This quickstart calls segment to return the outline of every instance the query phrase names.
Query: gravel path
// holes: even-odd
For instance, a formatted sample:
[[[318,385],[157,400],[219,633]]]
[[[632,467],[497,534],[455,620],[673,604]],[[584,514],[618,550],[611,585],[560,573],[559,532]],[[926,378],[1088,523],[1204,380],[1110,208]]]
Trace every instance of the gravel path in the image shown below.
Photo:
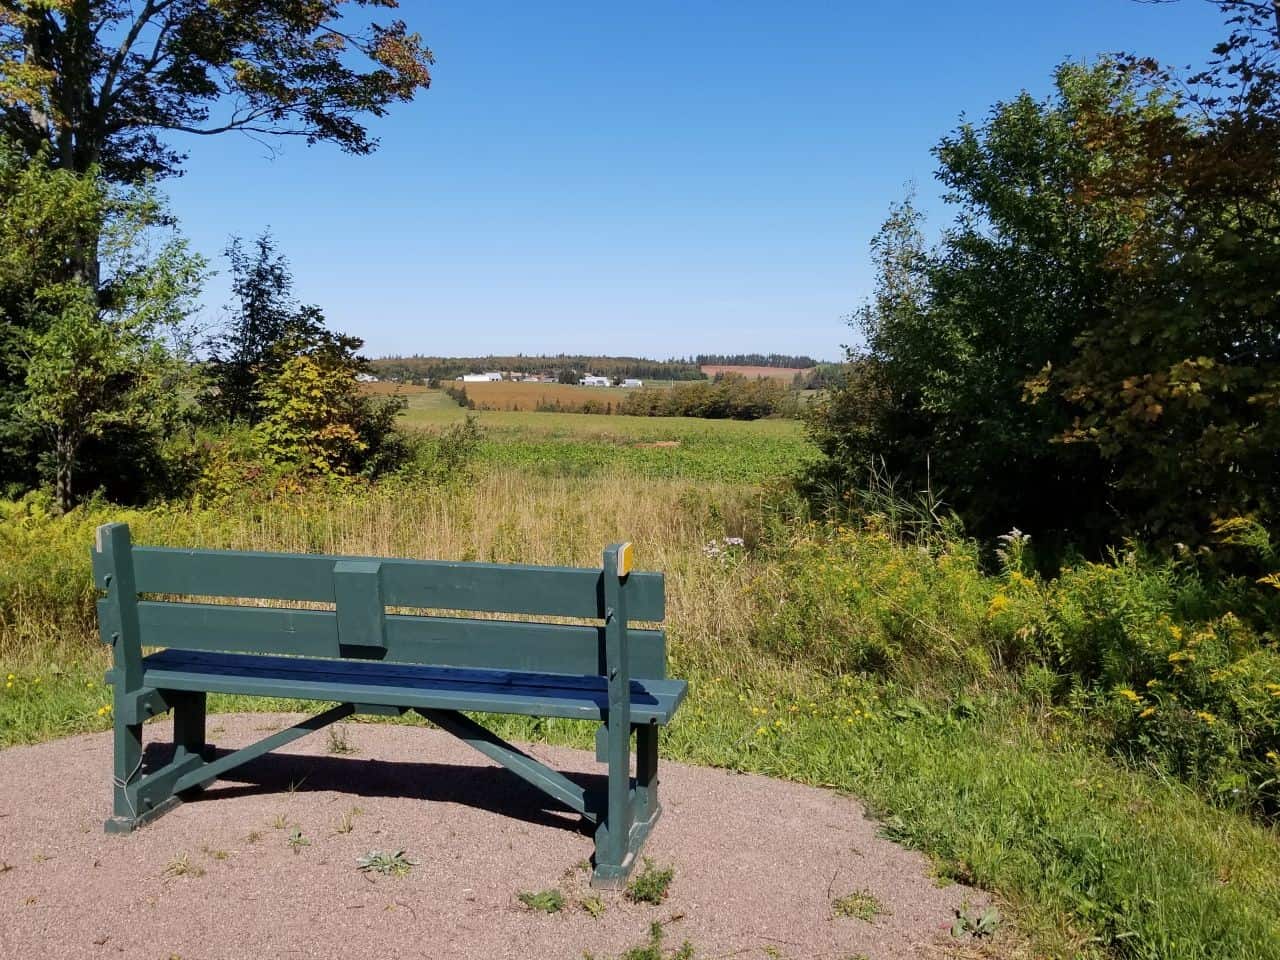
[[[675,868],[669,899],[660,906],[634,905],[615,892],[603,894],[604,913],[596,920],[580,904],[591,893],[581,863],[592,854],[591,840],[539,793],[440,731],[401,726],[348,724],[343,727],[354,754],[336,757],[324,732],[246,766],[132,836],[107,836],[101,828],[109,803],[110,734],[98,734],[0,751],[0,958],[162,958],[248,960],[252,958],[433,958],[553,960],[591,955],[603,960],[644,942],[653,921],[663,922],[668,952],[690,940],[699,958],[904,958],[948,956],[961,949],[946,932],[957,907],[986,900],[963,886],[935,887],[923,858],[881,838],[857,802],[828,791],[750,775],[672,764],[661,767],[664,815],[644,851],[660,865]],[[244,745],[297,718],[280,715],[211,716],[209,738],[225,749]],[[418,863],[406,877],[369,877],[355,869],[356,859],[371,849],[403,849]],[[599,770],[588,753],[536,745],[530,751],[559,769],[591,777]],[[870,920],[833,916],[832,899],[866,890],[886,911]],[[527,910],[516,895],[554,887],[565,894],[565,909],[552,915]],[[148,741],[168,742],[167,722],[147,726]],[[305,843],[290,845],[295,828]]]

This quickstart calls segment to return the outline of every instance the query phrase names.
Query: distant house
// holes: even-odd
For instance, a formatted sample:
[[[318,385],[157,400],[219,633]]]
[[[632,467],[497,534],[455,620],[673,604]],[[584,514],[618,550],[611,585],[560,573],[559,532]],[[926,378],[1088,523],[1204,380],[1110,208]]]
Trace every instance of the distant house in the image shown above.
[[[493,371],[482,373],[483,378],[489,381],[500,381],[504,379],[504,373]]]
[[[609,387],[611,383],[608,377],[588,375],[579,380],[581,386],[598,386]]]
[[[633,378],[626,378],[621,383],[621,387],[626,388],[638,388],[643,387],[643,382],[641,379]]]
[[[364,383],[374,383],[379,382],[379,378],[373,374],[365,373],[361,373],[356,376],[357,382]]]

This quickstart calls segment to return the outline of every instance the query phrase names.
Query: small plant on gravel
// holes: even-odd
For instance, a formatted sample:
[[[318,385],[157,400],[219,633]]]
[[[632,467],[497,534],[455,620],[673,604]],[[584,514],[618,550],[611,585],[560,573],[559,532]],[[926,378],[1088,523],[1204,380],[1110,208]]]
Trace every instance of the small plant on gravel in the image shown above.
[[[328,728],[328,752],[337,755],[347,755],[356,753],[357,749],[349,740],[345,726],[334,725]]]
[[[956,917],[951,927],[951,935],[957,939],[969,935],[976,939],[988,938],[994,935],[998,928],[1001,920],[999,912],[995,907],[988,907],[980,913],[972,910],[967,902],[963,908],[956,911]]]
[[[284,829],[288,824],[287,814],[279,812],[271,822],[272,828],[279,830]]]
[[[254,830],[249,832],[246,837],[246,842],[250,844],[256,843],[261,837],[261,831]]]
[[[301,848],[310,845],[310,840],[306,839],[299,827],[295,827],[290,833],[287,842],[295,855],[301,853]]]
[[[162,873],[162,877],[173,878],[187,876],[197,877],[203,876],[205,872],[204,868],[192,863],[188,855],[184,853],[172,859],[166,866]]]
[[[645,857],[643,863],[643,870],[629,882],[626,888],[626,895],[632,902],[658,905],[667,897],[674,874],[674,869],[670,867],[659,869],[650,858]]]
[[[873,894],[866,890],[859,890],[832,901],[832,908],[836,917],[857,919],[867,922],[873,921],[875,917],[887,913],[881,902]]]
[[[401,849],[393,852],[387,852],[373,849],[357,860],[357,866],[360,871],[367,873],[377,873],[385,875],[398,876],[406,876],[417,862],[406,856],[405,850]]]
[[[354,828],[355,822],[355,818],[364,812],[359,806],[353,806],[341,816],[335,828],[335,832],[339,834],[349,834]]]
[[[694,948],[689,941],[685,940],[676,952],[667,956],[662,952],[662,944],[664,937],[664,930],[661,922],[653,922],[650,927],[648,942],[630,949],[620,956],[617,960],[694,960]],[[593,955],[584,952],[584,960],[594,960]]]
[[[550,914],[560,912],[564,906],[564,895],[557,889],[553,888],[535,893],[526,891],[518,894],[519,901],[530,910],[544,912]]]
[[[598,895],[592,895],[580,900],[580,907],[594,919],[598,919],[604,914],[606,907],[604,900]]]
[[[219,861],[223,861],[228,859],[230,855],[227,851],[219,849],[214,849],[206,844],[201,847],[201,852],[212,859]]]

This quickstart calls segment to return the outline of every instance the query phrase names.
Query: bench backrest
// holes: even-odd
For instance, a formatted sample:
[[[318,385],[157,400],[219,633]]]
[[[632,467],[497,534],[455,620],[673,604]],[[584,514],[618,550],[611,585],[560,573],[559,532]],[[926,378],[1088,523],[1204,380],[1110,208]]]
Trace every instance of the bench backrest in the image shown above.
[[[123,563],[131,564],[140,647],[395,661],[438,666],[606,676],[606,593],[623,612],[629,677],[660,679],[666,676],[665,634],[659,629],[632,629],[628,622],[661,622],[665,614],[664,578],[660,573],[630,572],[606,586],[604,569],[594,569],[132,546],[121,524],[100,528],[93,558],[98,585]],[[572,624],[448,615],[439,611],[598,620],[602,623]],[[322,610],[199,600],[292,601],[326,604]]]

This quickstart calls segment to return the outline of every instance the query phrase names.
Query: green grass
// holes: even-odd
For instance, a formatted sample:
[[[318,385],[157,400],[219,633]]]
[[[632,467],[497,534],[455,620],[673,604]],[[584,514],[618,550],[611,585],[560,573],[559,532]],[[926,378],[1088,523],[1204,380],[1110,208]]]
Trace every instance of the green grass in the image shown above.
[[[832,911],[836,917],[856,919],[870,923],[877,917],[887,912],[879,900],[871,892],[864,890],[859,890],[832,900]]]
[[[519,893],[517,898],[529,910],[551,914],[560,912],[565,904],[564,895],[557,889],[548,889],[538,892],[531,892],[527,891]]]
[[[798,421],[787,419],[747,421],[636,417],[632,416],[498,411],[473,411],[486,435],[478,456],[482,464],[508,466],[548,476],[583,477],[619,470],[646,478],[687,478],[753,484],[792,474],[817,454]],[[412,396],[402,422],[411,427],[437,429],[462,420],[468,413],[437,390]]]

